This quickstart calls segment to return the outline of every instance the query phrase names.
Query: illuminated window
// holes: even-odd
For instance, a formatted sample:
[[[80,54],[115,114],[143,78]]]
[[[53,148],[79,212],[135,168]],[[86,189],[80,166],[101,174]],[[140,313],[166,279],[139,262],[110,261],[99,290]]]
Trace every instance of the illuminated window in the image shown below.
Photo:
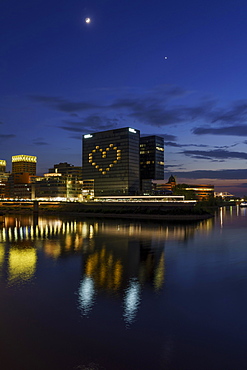
[[[99,149],[99,146],[94,147],[97,149]]]

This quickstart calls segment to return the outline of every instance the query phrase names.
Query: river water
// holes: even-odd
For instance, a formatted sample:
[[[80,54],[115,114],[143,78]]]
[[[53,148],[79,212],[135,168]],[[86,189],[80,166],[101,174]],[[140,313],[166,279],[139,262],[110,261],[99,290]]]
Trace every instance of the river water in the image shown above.
[[[30,216],[8,216],[0,228],[0,370],[78,370],[115,369],[119,370],[174,369],[182,370],[221,369],[247,369],[247,209],[235,207],[219,209],[213,218],[202,222],[190,223],[180,223],[74,218],[40,217],[36,221]]]

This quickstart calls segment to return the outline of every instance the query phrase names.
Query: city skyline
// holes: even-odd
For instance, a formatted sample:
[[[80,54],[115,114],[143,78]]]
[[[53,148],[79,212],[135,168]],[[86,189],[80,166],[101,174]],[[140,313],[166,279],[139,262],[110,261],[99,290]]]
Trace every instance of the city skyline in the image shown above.
[[[179,182],[215,184],[215,190],[228,191],[238,196],[247,193],[247,124],[247,102],[245,88],[247,55],[244,49],[246,36],[246,25],[245,16],[247,5],[244,1],[209,1],[205,3],[194,1],[185,2],[178,0],[167,4],[160,1],[113,2],[112,0],[72,1],[45,0],[29,1],[8,0],[1,3],[1,51],[0,76],[1,80],[0,129],[1,159],[7,160],[7,170],[11,171],[11,156],[21,154],[38,156],[37,170],[41,175],[55,163],[68,162],[76,166],[81,166],[81,143],[83,134],[125,127],[132,127],[141,131],[141,135],[158,135],[165,139],[165,180],[173,173]],[[90,23],[84,22],[87,17],[92,18]]]

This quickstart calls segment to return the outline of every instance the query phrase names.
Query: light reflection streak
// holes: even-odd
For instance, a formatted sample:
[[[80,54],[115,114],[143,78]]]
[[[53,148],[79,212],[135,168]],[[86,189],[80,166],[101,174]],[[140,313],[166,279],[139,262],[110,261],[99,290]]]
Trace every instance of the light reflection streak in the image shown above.
[[[94,282],[92,278],[87,276],[83,278],[79,287],[79,305],[83,315],[87,316],[92,309],[95,299],[95,293]]]
[[[164,283],[165,271],[165,257],[164,252],[163,252],[158,264],[157,268],[155,269],[154,276],[154,286],[156,291],[160,290]]]
[[[19,250],[21,249],[11,248],[9,252],[8,265],[8,270],[9,276],[8,280],[10,284],[15,283],[16,281],[20,282],[21,281],[26,281],[31,279],[35,273],[37,260],[36,249],[32,248],[25,249]]]
[[[132,324],[137,314],[138,309],[141,301],[140,296],[141,290],[140,285],[136,278],[132,278],[134,279],[130,279],[129,285],[127,289],[126,290],[124,298],[124,312],[123,316],[126,323],[128,325]]]
[[[224,219],[223,214],[223,207],[221,207],[220,210],[220,225],[222,229],[223,227],[223,217]]]
[[[1,244],[0,247],[0,268],[2,266],[4,262],[5,250],[3,246]]]

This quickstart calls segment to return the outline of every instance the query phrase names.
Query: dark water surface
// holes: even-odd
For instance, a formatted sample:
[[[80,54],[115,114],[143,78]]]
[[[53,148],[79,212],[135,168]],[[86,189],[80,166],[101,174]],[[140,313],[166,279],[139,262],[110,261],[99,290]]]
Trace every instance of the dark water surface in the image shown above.
[[[28,216],[6,216],[5,225],[0,225],[0,368],[14,370],[127,369],[189,369],[247,369],[247,209],[232,208],[220,209],[215,218],[197,223],[178,223],[91,219],[73,219],[67,220],[49,217],[39,217],[37,224]]]

